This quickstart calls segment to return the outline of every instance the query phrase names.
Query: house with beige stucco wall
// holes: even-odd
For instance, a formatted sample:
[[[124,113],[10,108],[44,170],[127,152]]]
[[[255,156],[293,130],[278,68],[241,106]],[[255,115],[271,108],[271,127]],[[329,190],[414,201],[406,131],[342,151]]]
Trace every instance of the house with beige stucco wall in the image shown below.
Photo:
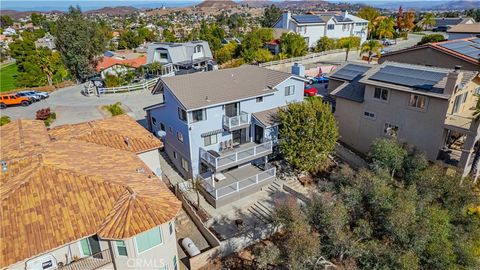
[[[18,120],[0,128],[2,140],[0,181],[2,208],[0,223],[1,240],[0,251],[0,269],[69,269],[170,269],[179,269],[175,227],[175,219],[181,208],[181,203],[154,172],[157,166],[154,158],[163,144],[127,115],[92,122],[57,127],[47,131],[43,122],[35,120]]]
[[[360,63],[347,63],[329,74],[330,80],[329,89],[330,93],[335,99],[335,116],[338,122],[341,140],[345,144],[363,153],[367,153],[374,140],[378,138],[395,138],[402,142],[406,142],[425,154],[429,160],[436,161],[459,167],[465,175],[471,172],[472,166],[477,160],[480,135],[478,122],[474,121],[472,109],[476,104],[480,90],[480,79],[477,72],[454,69],[444,69],[390,62],[386,62],[380,65],[371,65]],[[478,169],[473,173],[478,174]]]

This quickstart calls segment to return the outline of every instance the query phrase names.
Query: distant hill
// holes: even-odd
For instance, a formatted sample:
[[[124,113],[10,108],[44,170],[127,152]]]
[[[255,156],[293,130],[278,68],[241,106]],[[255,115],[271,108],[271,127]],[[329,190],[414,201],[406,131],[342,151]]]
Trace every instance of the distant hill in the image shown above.
[[[54,10],[48,12],[34,11],[36,10],[29,11],[25,11],[7,10],[1,10],[1,14],[3,15],[7,15],[16,20],[29,16],[33,13],[38,13],[47,14],[45,13],[52,14],[60,14],[64,13],[62,11]]]
[[[401,4],[404,9],[427,10],[461,10],[474,8],[478,8],[480,4],[480,1],[476,0],[443,0],[421,1],[402,1],[398,0],[390,1],[369,1],[365,0],[359,2],[366,4],[379,8],[386,9],[397,10]]]
[[[116,7],[105,7],[100,9],[90,10],[83,13],[88,14],[105,14],[109,16],[122,16],[131,14],[135,13],[139,11],[139,9],[129,6],[120,6]]]
[[[451,9],[455,10],[468,9],[479,8],[480,6],[480,2],[476,0],[455,0],[457,1],[452,1],[435,6],[436,9],[445,10],[451,10]]]
[[[201,3],[197,5],[197,7],[202,8],[232,8],[238,6],[238,4],[231,0],[206,0]]]
[[[269,6],[273,4],[275,4],[275,2],[267,0],[243,0],[238,3],[243,6],[247,5],[250,7],[264,7]]]
[[[309,0],[301,1],[291,0],[287,0],[285,1],[274,3],[278,6],[282,8],[303,8],[322,7],[326,7],[335,5],[335,4],[327,2],[328,1],[318,0]]]

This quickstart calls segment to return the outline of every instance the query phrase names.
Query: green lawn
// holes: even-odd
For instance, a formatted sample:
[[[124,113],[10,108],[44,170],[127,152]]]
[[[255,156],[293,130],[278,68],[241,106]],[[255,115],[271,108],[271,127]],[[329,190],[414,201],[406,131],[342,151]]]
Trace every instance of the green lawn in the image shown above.
[[[11,64],[9,65],[1,68],[0,71],[0,92],[4,92],[9,91],[16,88],[15,83],[15,77],[14,77],[17,73],[17,65],[15,64]]]

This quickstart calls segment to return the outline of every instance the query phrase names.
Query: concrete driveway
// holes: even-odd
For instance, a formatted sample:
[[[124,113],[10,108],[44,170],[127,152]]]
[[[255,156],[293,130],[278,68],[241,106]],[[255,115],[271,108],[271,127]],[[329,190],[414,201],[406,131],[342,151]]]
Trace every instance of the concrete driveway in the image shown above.
[[[9,116],[12,120],[21,119],[34,119],[37,110],[48,107],[57,114],[57,120],[51,125],[53,126],[78,123],[98,119],[104,118],[105,114],[101,109],[102,106],[112,104],[120,101],[126,109],[128,114],[138,120],[144,119],[145,113],[142,108],[162,102],[162,95],[153,95],[147,91],[139,91],[127,93],[105,95],[100,97],[93,96],[89,97],[84,96],[80,93],[84,85],[78,85],[70,87],[64,88],[51,93],[49,98],[35,103],[27,107],[16,106],[7,108],[1,111],[0,114]]]

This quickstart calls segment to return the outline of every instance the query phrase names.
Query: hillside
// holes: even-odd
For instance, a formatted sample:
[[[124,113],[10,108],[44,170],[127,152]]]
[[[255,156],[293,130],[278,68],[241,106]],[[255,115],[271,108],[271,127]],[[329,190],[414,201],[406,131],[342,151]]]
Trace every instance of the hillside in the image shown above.
[[[237,7],[238,5],[238,4],[231,0],[206,0],[196,6],[200,8],[230,8]]]
[[[136,12],[140,10],[139,9],[129,6],[119,6],[115,7],[105,7],[100,9],[90,10],[83,13],[88,14],[105,14],[109,16],[119,16],[128,15]]]
[[[267,0],[243,0],[238,3],[243,6],[254,7],[264,7],[269,6],[275,3],[275,2]]]

